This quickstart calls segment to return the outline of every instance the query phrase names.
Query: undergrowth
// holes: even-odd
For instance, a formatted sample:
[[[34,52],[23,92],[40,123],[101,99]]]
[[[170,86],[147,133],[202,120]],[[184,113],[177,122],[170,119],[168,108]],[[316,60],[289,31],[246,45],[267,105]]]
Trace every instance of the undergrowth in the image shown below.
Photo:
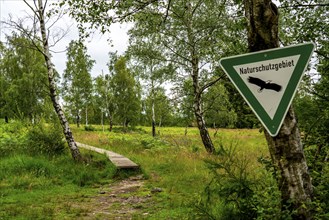
[[[280,194],[275,181],[271,173],[260,167],[253,171],[250,161],[244,156],[237,156],[236,146],[233,144],[225,148],[222,144],[218,149],[217,156],[206,160],[207,167],[211,171],[212,175],[211,181],[209,181],[199,199],[199,203],[195,205],[197,216],[206,216],[207,219],[235,220],[250,219],[289,219],[289,215],[285,213],[281,213],[280,206]]]
[[[142,207],[140,211],[132,215],[137,218],[158,219],[236,219],[240,216],[248,218],[263,216],[264,218],[270,216],[277,211],[277,192],[270,174],[265,171],[257,161],[257,156],[262,155],[263,149],[259,149],[253,145],[261,146],[263,141],[257,131],[237,130],[239,131],[224,130],[216,135],[214,142],[219,151],[218,155],[212,156],[208,155],[204,149],[200,140],[197,129],[190,128],[186,135],[184,128],[161,128],[161,134],[153,139],[150,128],[145,127],[135,128],[124,133],[114,126],[114,132],[104,131],[101,126],[94,125],[90,128],[72,128],[77,141],[116,152],[126,156],[141,166],[143,174],[146,178],[142,191],[144,196],[156,187],[162,190],[158,193],[151,194],[152,202]],[[0,169],[0,187],[1,191],[0,218],[8,219],[41,219],[45,213],[49,213],[45,219],[80,219],[89,213],[88,206],[83,205],[97,189],[108,182],[126,178],[140,173],[118,172],[108,161],[105,156],[92,154],[82,150],[86,163],[82,164],[75,163],[69,155],[59,128],[54,125],[47,124],[36,126],[23,126],[15,128],[15,134],[11,135],[12,128],[8,127],[4,135],[0,136],[0,150],[7,153],[1,154]],[[237,140],[233,149],[227,148],[233,140]],[[8,143],[12,144],[10,151],[6,151]],[[29,212],[31,208],[35,208],[35,212]],[[146,217],[142,213],[149,213]]]
[[[56,126],[50,124],[34,126],[22,124],[21,122],[12,122],[11,124],[0,124],[0,219],[59,219],[71,217],[75,218],[89,212],[88,210],[70,206],[76,203],[73,198],[78,197],[84,201],[84,195],[95,194],[95,187],[109,183],[118,172],[105,156],[88,152],[82,152],[85,163],[75,163],[67,151],[63,142],[61,133]]]

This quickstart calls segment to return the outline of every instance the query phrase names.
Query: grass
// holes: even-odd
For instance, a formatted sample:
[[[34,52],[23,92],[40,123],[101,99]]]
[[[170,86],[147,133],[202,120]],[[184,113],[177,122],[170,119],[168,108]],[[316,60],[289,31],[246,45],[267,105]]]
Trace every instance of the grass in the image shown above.
[[[51,159],[40,156],[38,157],[33,157],[25,155],[15,155],[15,156],[4,158],[0,161],[0,199],[0,219],[71,219],[89,212],[80,208],[77,204],[77,200],[82,203],[92,195],[96,193],[96,187],[109,181],[115,172],[115,168],[110,163],[100,165],[99,161],[107,162],[101,155],[93,155],[95,162],[83,165],[74,163],[71,158],[67,156]]]
[[[155,199],[154,203],[150,207],[148,219],[185,219],[190,217],[188,213],[193,213],[193,209],[197,202],[207,183],[211,181],[212,175],[203,160],[214,157],[207,154],[202,145],[197,128],[189,128],[185,137],[185,128],[181,128],[171,127],[161,128],[160,134],[155,138],[151,137],[151,127],[138,127],[133,131],[127,133],[102,131],[101,127],[94,126],[95,130],[87,132],[82,128],[73,128],[76,139],[80,142],[107,149],[121,154],[131,159],[142,167],[144,173],[149,177],[145,187],[149,188],[158,187],[164,189],[164,192],[158,195]],[[257,161],[258,157],[268,155],[265,140],[263,136],[258,130],[238,129],[234,130],[230,129],[222,129],[214,138],[213,135],[215,131],[210,129],[210,134],[217,149],[221,146],[234,146],[236,149],[235,156],[243,158],[249,162],[248,166],[250,170],[254,172],[258,169],[263,169]]]
[[[146,204],[137,205],[140,210],[132,214],[134,219],[184,219],[193,218],[191,214],[200,199],[200,194],[204,191],[206,184],[213,178],[204,161],[217,156],[209,156],[204,149],[200,140],[197,128],[189,128],[185,137],[185,128],[161,128],[160,133],[156,138],[151,137],[151,127],[138,127],[128,133],[123,133],[117,128],[113,132],[103,131],[101,126],[93,125],[93,130],[89,131],[73,126],[72,130],[77,141],[93,146],[111,150],[127,157],[140,165],[146,179],[144,186],[137,191],[123,195],[127,197],[132,195],[144,197],[156,186],[164,191],[152,195],[150,202]],[[118,174],[116,170],[104,156],[82,151],[89,163],[83,164],[75,164],[68,153],[57,157],[33,156],[27,154],[17,153],[1,156],[0,165],[0,219],[78,219],[85,218],[92,210],[90,203],[92,199],[104,185],[117,180],[118,176],[123,178],[125,173]],[[221,146],[234,146],[236,150],[236,155],[249,161],[249,169],[257,175],[257,169],[262,169],[257,160],[259,156],[268,155],[264,136],[256,130],[238,129],[240,130],[221,129],[217,135],[213,137],[215,131],[210,129],[210,134],[217,149]],[[113,207],[120,206],[122,204],[113,204]],[[0,151],[2,145],[0,136]]]
[[[90,197],[96,194],[99,186],[109,182],[117,172],[115,167],[109,162],[105,156],[86,152],[82,153],[87,163],[79,164],[74,162],[68,153],[50,157],[42,154],[34,155],[25,150],[32,146],[27,146],[24,143],[26,131],[17,127],[15,136],[11,136],[11,129],[5,128],[0,138],[0,148],[1,152],[8,152],[0,155],[0,219],[76,219],[89,213],[89,209],[81,205],[89,200]],[[2,128],[8,126],[5,124]],[[10,145],[10,151],[7,150]],[[18,137],[20,133],[21,137]]]

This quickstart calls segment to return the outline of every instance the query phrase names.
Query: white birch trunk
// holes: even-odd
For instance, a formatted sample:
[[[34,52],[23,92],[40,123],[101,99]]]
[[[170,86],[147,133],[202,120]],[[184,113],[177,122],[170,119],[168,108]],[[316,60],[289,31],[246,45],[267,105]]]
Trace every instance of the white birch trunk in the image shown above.
[[[87,127],[88,125],[88,109],[86,105],[86,112],[85,110],[86,116],[86,123],[85,123]]]
[[[103,133],[104,131],[104,117],[103,119],[104,115],[103,111],[101,111],[101,122]]]
[[[156,135],[156,131],[155,124],[156,126],[155,119],[155,113],[154,98],[154,94],[151,96],[153,96],[152,99],[152,136],[155,137]]]
[[[43,49],[43,56],[44,56],[48,72],[48,76],[50,95],[54,108],[59,118],[63,131],[66,140],[70,149],[72,157],[76,161],[83,161],[79,150],[73,137],[69,124],[59,103],[57,95],[56,83],[54,77],[54,72],[53,65],[51,61],[51,57],[49,49],[48,38],[46,30],[45,21],[45,11],[42,0],[38,0],[38,10],[36,15],[38,16],[40,24],[40,28],[42,37]]]

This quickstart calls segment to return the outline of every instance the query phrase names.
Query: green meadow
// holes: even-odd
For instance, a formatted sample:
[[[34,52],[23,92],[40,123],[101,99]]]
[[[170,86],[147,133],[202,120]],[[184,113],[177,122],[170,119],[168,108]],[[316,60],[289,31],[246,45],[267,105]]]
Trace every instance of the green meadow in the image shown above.
[[[50,138],[32,132],[36,136],[40,136],[36,143],[28,141],[29,135],[35,128],[27,128],[16,123],[7,125],[1,124],[0,149],[0,219],[114,219],[118,217],[137,219],[225,219],[235,215],[240,216],[236,208],[241,205],[247,209],[254,209],[258,214],[265,211],[276,212],[276,190],[268,189],[274,185],[270,173],[266,171],[266,163],[261,163],[262,159],[266,161],[268,154],[264,135],[255,129],[220,129],[216,135],[214,130],[209,130],[218,152],[216,155],[208,155],[202,146],[197,128],[188,128],[185,135],[185,128],[169,127],[164,127],[158,130],[158,137],[152,138],[150,127],[137,127],[124,133],[118,126],[111,132],[99,126],[92,126],[88,129],[73,127],[73,132],[76,140],[89,145],[110,150],[123,155],[140,165],[141,169],[133,171],[125,170],[117,170],[104,155],[81,150],[85,162],[80,164],[73,161],[66,147],[59,153],[37,153],[40,146],[46,147],[40,144],[42,139]],[[102,206],[102,211],[97,211],[100,199],[109,198],[111,186],[124,184],[125,180],[135,176],[142,176],[142,185],[133,190],[113,196],[118,199]],[[120,213],[114,211],[123,207],[122,199],[133,199],[134,203],[130,212]],[[58,137],[52,133],[52,127],[45,126],[42,133],[47,134],[54,140]],[[259,202],[264,192],[260,188],[268,190],[267,201]],[[242,186],[246,187],[251,190],[246,195]],[[267,206],[275,204],[273,210],[269,211]],[[152,189],[160,189],[158,193],[152,193]],[[219,193],[212,194],[208,195],[212,191]]]

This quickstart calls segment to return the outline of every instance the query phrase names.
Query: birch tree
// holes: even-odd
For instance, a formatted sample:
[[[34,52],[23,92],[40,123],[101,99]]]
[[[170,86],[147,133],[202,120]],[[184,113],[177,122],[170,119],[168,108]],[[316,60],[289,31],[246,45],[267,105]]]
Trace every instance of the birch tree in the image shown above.
[[[144,109],[147,116],[147,121],[155,124],[156,121],[158,129],[157,133],[159,134],[160,132],[160,127],[163,125],[168,125],[170,122],[172,111],[172,107],[168,98],[165,93],[165,89],[160,87],[157,87],[153,92],[153,94],[149,94],[147,98],[144,101]],[[152,128],[152,133],[156,133],[155,129],[153,130]],[[154,137],[157,134],[153,134]]]
[[[77,125],[79,128],[81,119],[81,113],[84,109],[86,112],[86,127],[88,124],[88,117],[87,113],[88,105],[91,101],[92,87],[92,80],[90,72],[92,68],[95,61],[91,59],[87,53],[87,49],[81,41],[71,41],[68,47],[67,53],[67,57],[66,68],[64,71],[63,91],[63,97],[69,110],[71,114],[75,116]]]
[[[293,219],[311,219],[311,212],[309,206],[312,200],[313,192],[312,184],[303,150],[300,134],[295,113],[291,105],[278,134],[276,137],[271,137],[265,130],[265,135],[268,145],[273,164],[276,169],[277,173],[278,186],[281,191],[282,209],[284,210],[297,211],[293,215]],[[249,51],[252,52],[279,47],[278,28],[279,12],[277,6],[270,0],[245,0],[245,10],[248,21],[248,41]]]
[[[116,112],[116,116],[123,126],[125,132],[129,124],[133,124],[138,122],[141,110],[141,105],[140,101],[141,99],[140,94],[140,90],[133,76],[130,71],[126,66],[126,61],[125,57],[119,57],[114,64],[113,68],[114,72],[111,81],[111,85],[113,93],[113,101],[115,105]]]
[[[109,123],[109,130],[111,133],[113,126],[113,116],[115,109],[115,105],[113,101],[114,100],[113,93],[113,89],[111,86],[111,77],[109,74],[105,74],[105,76],[102,72],[102,74],[98,76],[95,78],[95,82],[94,84],[96,93],[95,97],[97,105],[100,108],[102,116],[101,115],[102,121],[102,125],[104,124],[103,115],[105,112],[105,117],[108,119]]]
[[[165,62],[160,51],[161,49],[156,46],[151,39],[147,38],[149,37],[144,38],[143,35],[138,28],[134,28],[129,31],[130,35],[130,44],[128,50],[128,54],[134,65],[134,69],[136,69],[138,73],[138,77],[143,80],[148,94],[148,99],[151,103],[151,111],[146,112],[151,115],[152,135],[154,138],[156,135],[156,112],[159,112],[159,109],[156,109],[156,100],[157,92],[161,87],[164,82],[172,77],[174,71],[169,62]]]
[[[56,82],[55,79],[55,72],[53,62],[52,64],[48,38],[49,40],[49,29],[46,28],[46,10],[47,0],[46,0],[44,4],[42,0],[33,0],[34,6],[30,4],[27,0],[24,0],[25,4],[29,6],[29,7],[33,12],[37,19],[40,26],[41,37],[41,41],[42,47],[36,47],[42,54],[46,64],[47,69],[49,86],[50,96],[54,109],[56,112],[62,127],[64,135],[70,149],[72,157],[76,161],[82,161],[82,157],[75,141],[69,124],[59,102]]]
[[[48,98],[47,88],[46,84],[47,80],[46,75],[46,69],[42,54],[35,50],[30,48],[31,40],[23,36],[20,36],[13,32],[12,35],[7,37],[8,42],[7,47],[3,49],[3,53],[2,62],[0,63],[2,83],[1,84],[1,94],[3,101],[3,106],[0,106],[1,111],[8,117],[22,119],[20,120],[28,119],[33,123],[43,114],[45,110],[44,106],[47,106]],[[26,96],[22,96],[22,94],[29,94]]]

